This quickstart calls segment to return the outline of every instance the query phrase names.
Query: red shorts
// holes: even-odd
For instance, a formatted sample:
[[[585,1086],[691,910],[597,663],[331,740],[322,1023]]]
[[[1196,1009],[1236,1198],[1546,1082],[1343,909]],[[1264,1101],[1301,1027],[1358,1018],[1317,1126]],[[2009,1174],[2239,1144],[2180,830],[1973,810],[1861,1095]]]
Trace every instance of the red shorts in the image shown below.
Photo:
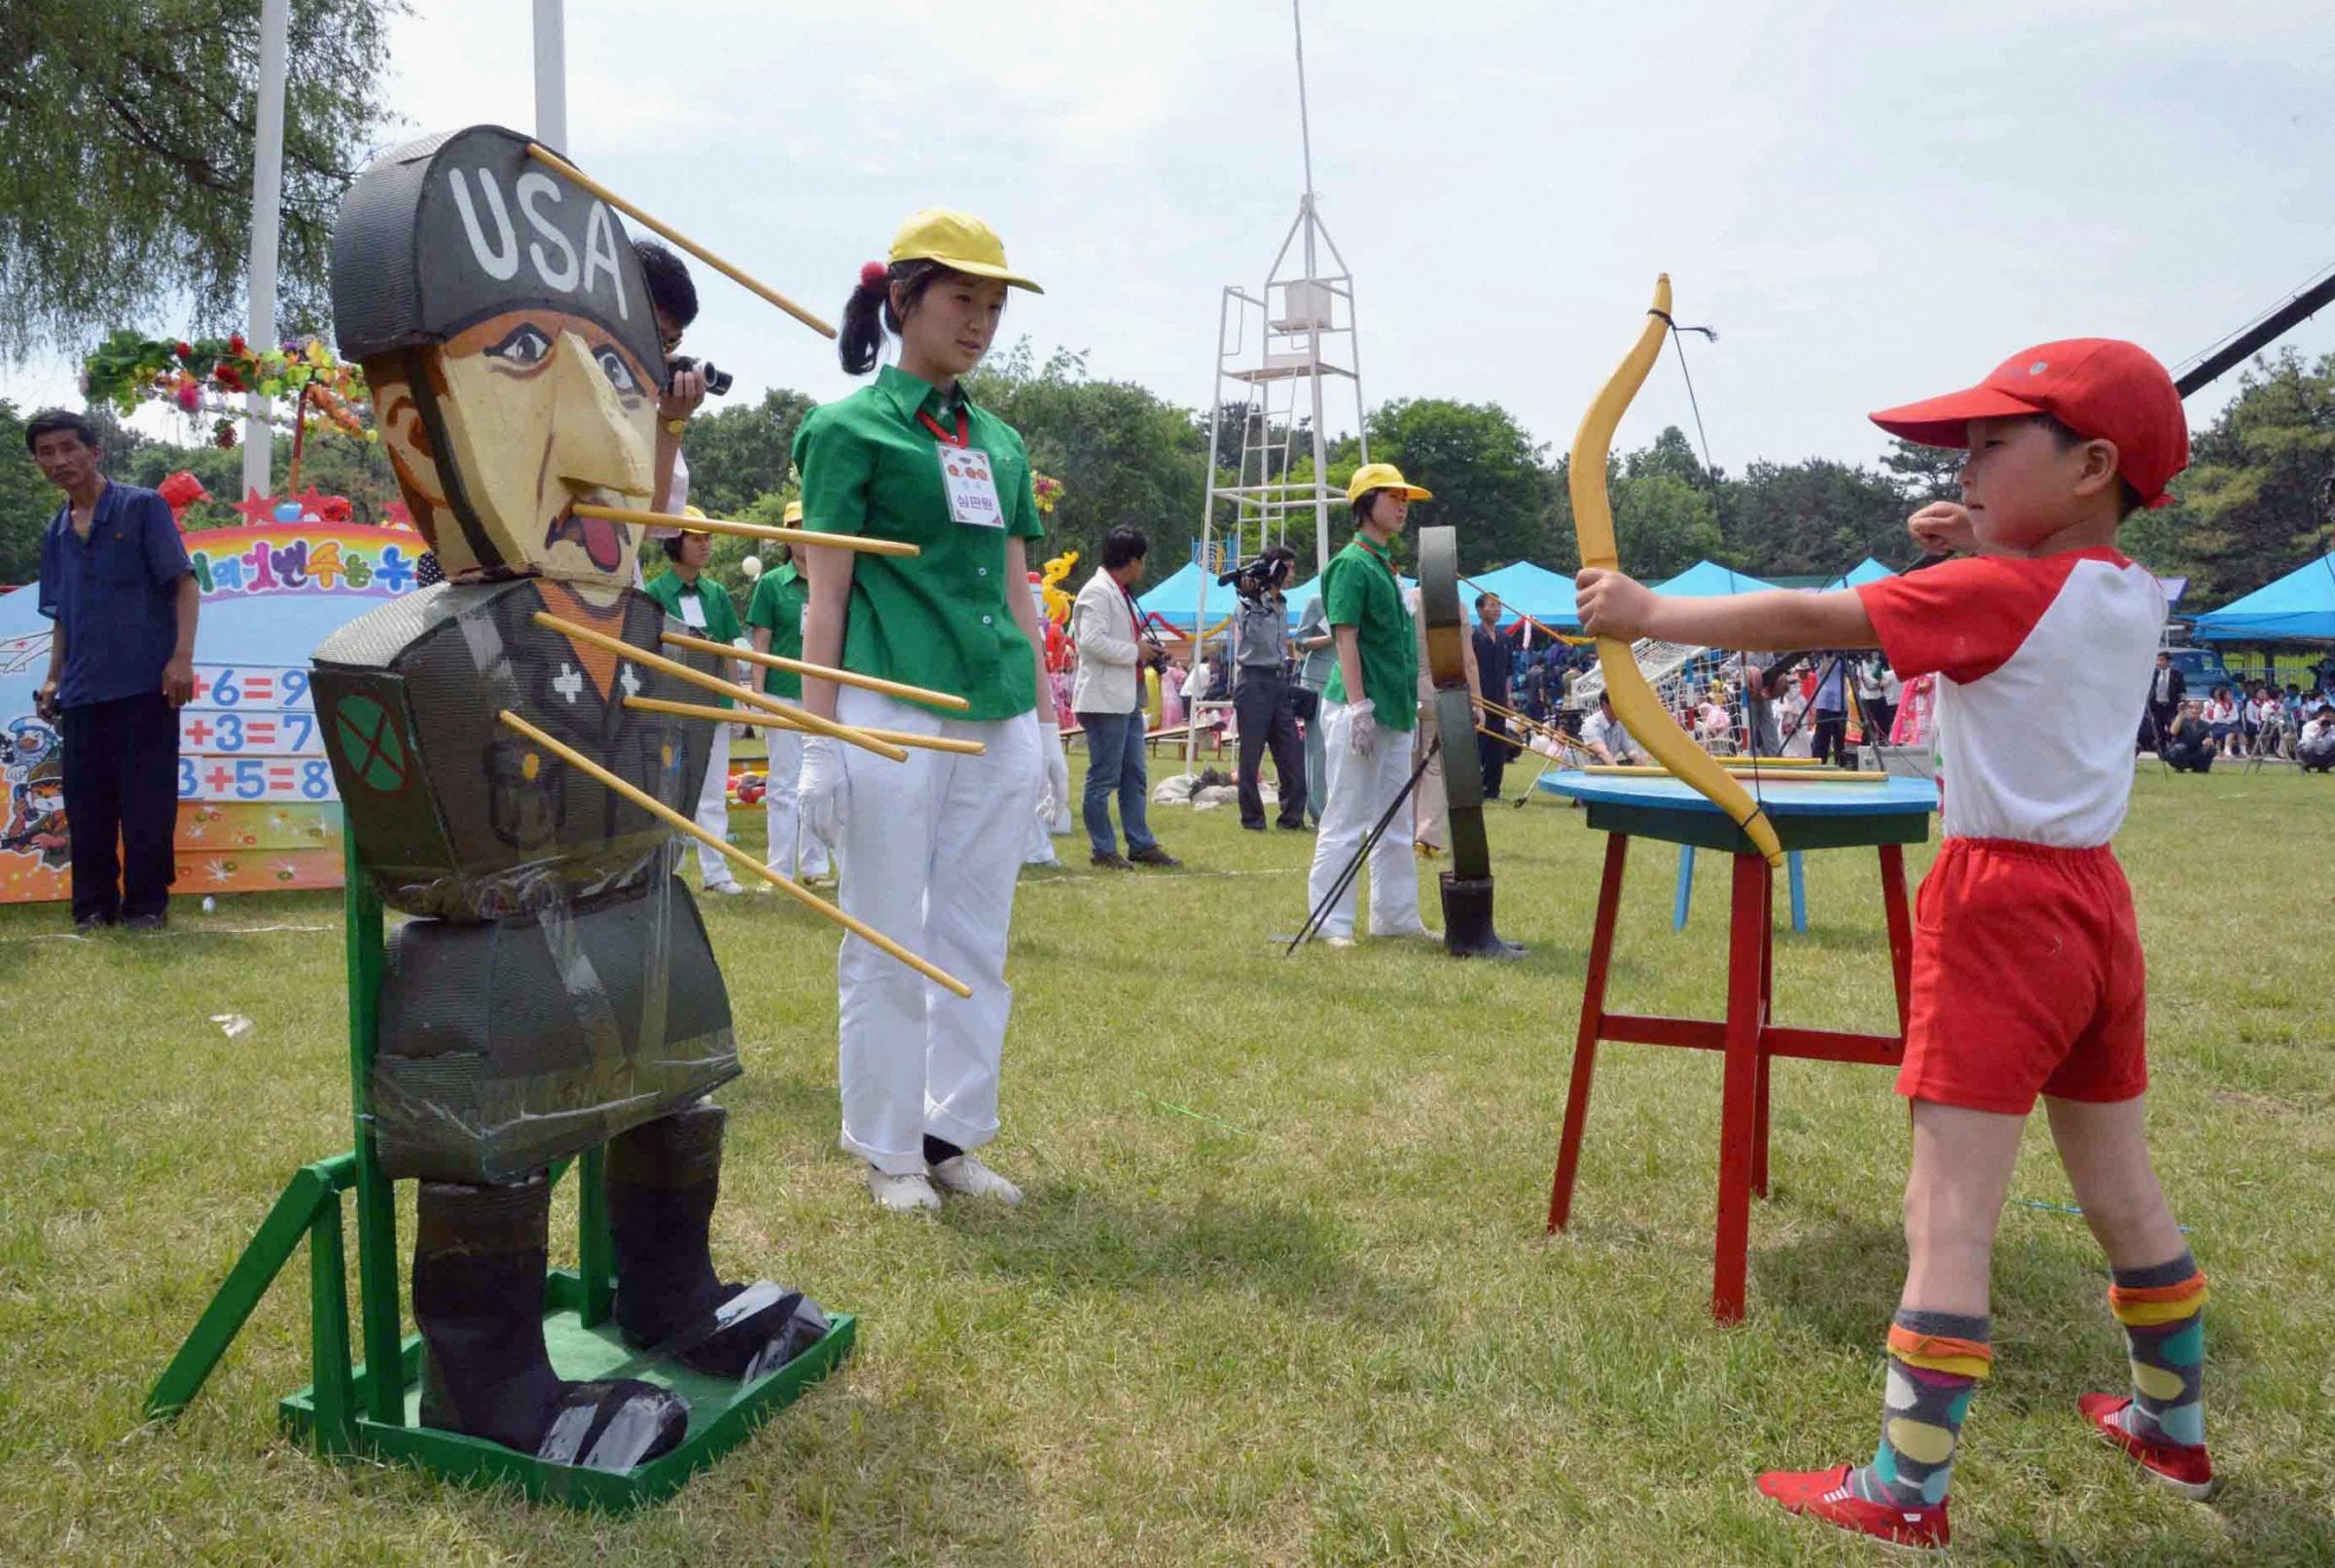
[[[2040,1095],[2110,1103],[2137,1097],[2146,1088],[2144,967],[2129,884],[2108,846],[2068,850],[2009,839],[1949,838],[1918,893],[1907,1043],[1896,1089],[1905,1096],[1988,1112],[2027,1115]]]

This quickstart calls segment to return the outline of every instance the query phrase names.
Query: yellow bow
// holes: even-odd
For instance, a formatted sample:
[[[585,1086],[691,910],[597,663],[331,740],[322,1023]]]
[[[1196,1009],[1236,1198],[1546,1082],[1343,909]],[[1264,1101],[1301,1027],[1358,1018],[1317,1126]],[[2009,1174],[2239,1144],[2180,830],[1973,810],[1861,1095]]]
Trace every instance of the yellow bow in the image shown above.
[[[1597,640],[1599,664],[1614,710],[1629,731],[1658,762],[1727,813],[1775,868],[1784,865],[1783,851],[1772,823],[1756,801],[1673,721],[1639,670],[1629,643],[1601,636]],[[1641,386],[1661,349],[1670,319],[1671,291],[1667,273],[1658,278],[1653,304],[1639,338],[1585,413],[1575,437],[1570,458],[1569,486],[1582,566],[1620,570],[1606,481],[1610,443],[1622,415]]]

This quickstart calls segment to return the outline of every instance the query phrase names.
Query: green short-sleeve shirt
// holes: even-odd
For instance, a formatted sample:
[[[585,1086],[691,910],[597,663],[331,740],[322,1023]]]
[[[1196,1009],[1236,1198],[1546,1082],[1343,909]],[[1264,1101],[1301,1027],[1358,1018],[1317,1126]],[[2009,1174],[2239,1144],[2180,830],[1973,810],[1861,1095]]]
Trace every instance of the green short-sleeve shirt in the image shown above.
[[[915,558],[855,553],[842,662],[849,670],[963,695],[970,704],[960,717],[988,722],[1030,712],[1037,704],[1036,656],[1013,616],[1009,594],[1028,591],[1025,583],[1007,581],[1006,539],[1043,536],[1023,439],[1012,428],[957,393],[946,398],[926,382],[887,365],[874,384],[806,415],[794,443],[807,530],[887,538],[920,547]],[[988,452],[1004,519],[1001,527],[954,522],[944,484],[939,439],[917,416],[919,410],[953,438],[962,417],[968,445]]]
[[[762,575],[758,582],[746,617],[748,626],[768,629],[772,634],[769,653],[796,659],[802,659],[802,620],[808,597],[808,584],[791,560]],[[796,673],[767,668],[764,673],[764,691],[771,695],[799,700],[802,695],[802,678]]]
[[[1383,553],[1357,535],[1323,570],[1320,594],[1331,627],[1355,626],[1366,697],[1374,704],[1376,722],[1383,729],[1406,731],[1416,727],[1418,696],[1418,643],[1412,618],[1392,565]],[[1329,702],[1348,702],[1342,663],[1334,662],[1323,695]]]
[[[663,605],[670,619],[682,623],[686,634],[729,645],[743,635],[729,591],[708,574],[700,573],[694,584],[685,584],[677,572],[669,568],[644,586],[644,591]],[[701,622],[693,622],[684,608],[684,602],[695,602]],[[731,697],[708,695],[716,704],[725,708],[734,706]]]

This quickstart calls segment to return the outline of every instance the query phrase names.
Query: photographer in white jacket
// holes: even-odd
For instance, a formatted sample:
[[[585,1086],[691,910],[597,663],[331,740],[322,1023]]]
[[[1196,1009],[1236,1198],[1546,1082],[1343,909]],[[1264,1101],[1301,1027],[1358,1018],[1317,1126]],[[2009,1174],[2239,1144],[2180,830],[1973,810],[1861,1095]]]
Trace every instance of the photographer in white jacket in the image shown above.
[[[1072,613],[1071,637],[1078,653],[1072,706],[1086,741],[1089,758],[1082,811],[1092,845],[1092,865],[1124,870],[1134,864],[1168,867],[1179,865],[1152,837],[1146,823],[1147,785],[1142,670],[1165,663],[1164,649],[1142,633],[1142,621],[1132,591],[1147,567],[1148,540],[1139,529],[1120,526],[1107,535],[1101,550],[1101,566],[1078,592]],[[1116,793],[1129,852],[1120,855],[1109,812],[1109,801]]]

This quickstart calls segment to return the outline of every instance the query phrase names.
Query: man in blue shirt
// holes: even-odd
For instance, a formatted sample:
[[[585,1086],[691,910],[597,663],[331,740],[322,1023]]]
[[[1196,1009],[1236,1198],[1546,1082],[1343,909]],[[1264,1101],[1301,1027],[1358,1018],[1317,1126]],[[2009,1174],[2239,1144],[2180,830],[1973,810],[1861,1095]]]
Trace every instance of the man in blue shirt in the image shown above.
[[[49,671],[36,701],[60,727],[74,921],[84,931],[114,924],[146,931],[162,928],[172,877],[179,733],[177,709],[193,695],[198,590],[171,511],[155,491],[107,481],[94,428],[77,413],[52,410],[37,414],[26,427],[27,445],[44,474],[67,498],[43,535],[37,609],[54,622]]]

